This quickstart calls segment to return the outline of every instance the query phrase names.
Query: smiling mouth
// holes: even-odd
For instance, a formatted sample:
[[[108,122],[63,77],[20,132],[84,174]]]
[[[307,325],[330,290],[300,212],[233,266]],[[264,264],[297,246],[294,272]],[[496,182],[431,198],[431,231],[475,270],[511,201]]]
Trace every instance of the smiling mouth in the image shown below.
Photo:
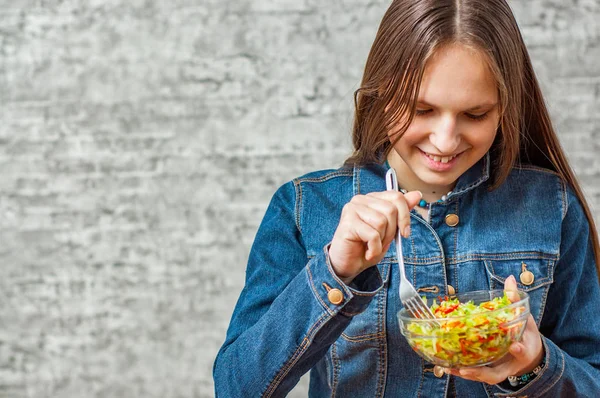
[[[459,153],[454,155],[448,156],[443,156],[433,155],[422,151],[423,154],[432,160],[436,162],[447,163],[454,159],[455,158],[461,154]]]

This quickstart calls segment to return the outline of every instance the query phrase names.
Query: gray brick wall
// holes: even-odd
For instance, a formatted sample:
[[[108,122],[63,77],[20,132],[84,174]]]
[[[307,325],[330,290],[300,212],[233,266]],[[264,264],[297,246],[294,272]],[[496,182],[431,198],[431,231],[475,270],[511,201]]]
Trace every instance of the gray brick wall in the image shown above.
[[[47,1],[0,1],[0,387],[0,397],[212,397],[211,366],[243,282],[246,257],[260,219],[274,190],[290,178],[314,169],[338,166],[350,150],[352,93],[357,87],[367,52],[388,1],[245,0]],[[597,212],[600,201],[599,119],[597,111],[600,100],[600,0],[523,0],[512,1],[564,144]],[[304,381],[292,396],[307,396]]]

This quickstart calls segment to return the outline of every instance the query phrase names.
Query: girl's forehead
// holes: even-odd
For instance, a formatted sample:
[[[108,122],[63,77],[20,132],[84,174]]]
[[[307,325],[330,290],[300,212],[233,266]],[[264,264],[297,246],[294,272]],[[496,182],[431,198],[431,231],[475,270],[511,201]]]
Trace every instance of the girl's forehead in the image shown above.
[[[463,69],[471,73],[478,73],[493,76],[488,66],[489,57],[481,50],[461,43],[453,43],[442,47],[435,50],[426,62],[424,72],[426,74],[431,74],[434,68],[438,73],[440,68],[458,68]]]
[[[463,104],[477,102],[493,102],[497,100],[497,83],[485,57],[482,52],[465,45],[450,45],[441,48],[435,52],[426,64],[419,93],[419,100],[429,102],[459,102]]]

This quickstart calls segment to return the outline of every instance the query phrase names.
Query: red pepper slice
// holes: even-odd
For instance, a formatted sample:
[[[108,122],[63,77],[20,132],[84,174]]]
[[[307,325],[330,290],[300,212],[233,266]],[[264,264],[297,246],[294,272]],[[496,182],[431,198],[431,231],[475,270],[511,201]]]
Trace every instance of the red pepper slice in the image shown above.
[[[482,342],[489,342],[493,340],[494,338],[493,336],[489,336],[486,338],[479,336],[479,341]]]
[[[467,355],[468,352],[467,352],[463,339],[459,339],[459,342],[461,350],[463,354],[463,355]]]
[[[453,304],[448,307],[442,310],[442,311],[444,314],[448,314],[452,312],[458,308],[459,304]]]

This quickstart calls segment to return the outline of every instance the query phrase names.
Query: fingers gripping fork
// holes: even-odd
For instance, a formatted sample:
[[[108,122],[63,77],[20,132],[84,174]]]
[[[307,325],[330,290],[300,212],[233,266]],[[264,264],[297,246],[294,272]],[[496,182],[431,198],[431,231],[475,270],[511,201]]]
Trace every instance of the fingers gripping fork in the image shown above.
[[[400,229],[398,227],[396,234],[396,239],[395,239],[397,258],[399,266],[401,279],[399,288],[401,301],[405,308],[416,318],[435,319],[435,317],[431,311],[423,301],[414,287],[408,280],[406,277],[405,268],[402,249]],[[394,169],[390,168],[386,174],[386,185],[388,192],[389,190],[398,191],[398,186],[396,174]]]

